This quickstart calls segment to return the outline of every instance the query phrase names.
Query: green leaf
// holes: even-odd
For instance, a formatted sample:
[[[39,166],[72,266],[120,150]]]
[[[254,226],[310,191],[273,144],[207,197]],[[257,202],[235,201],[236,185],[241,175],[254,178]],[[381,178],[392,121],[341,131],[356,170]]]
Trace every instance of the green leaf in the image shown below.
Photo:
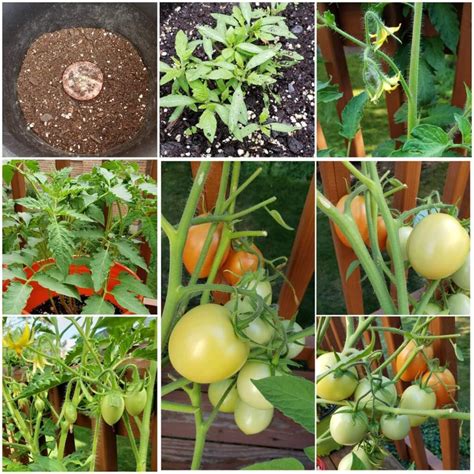
[[[459,22],[456,9],[453,4],[447,3],[436,3],[438,2],[428,4],[428,8],[430,19],[434,27],[438,31],[443,42],[454,54],[456,54],[459,37]]]
[[[471,124],[467,118],[461,115],[455,113],[454,117],[462,136],[462,140],[463,144],[465,144],[470,145],[472,140],[472,128]]]
[[[93,288],[93,282],[90,274],[88,273],[74,273],[76,274],[72,274],[68,275],[64,281],[64,283],[71,285],[73,285],[80,288]]]
[[[252,57],[249,61],[246,66],[246,69],[249,70],[259,66],[267,61],[273,57],[276,53],[275,51],[271,50],[266,50]]]
[[[104,215],[103,210],[98,207],[98,206],[94,204],[90,204],[92,205],[89,205],[85,212],[91,218],[95,221],[103,225],[105,224]]]
[[[214,50],[213,48],[213,44],[211,39],[207,37],[203,38],[203,47],[204,51],[207,56],[209,60],[212,60]]]
[[[58,214],[60,215],[64,215],[70,217],[72,217],[77,220],[84,222],[94,222],[93,219],[92,219],[85,215],[79,212],[75,211],[71,209],[65,209]]]
[[[184,106],[188,106],[194,104],[196,101],[192,98],[188,96],[176,94],[171,94],[171,95],[160,97],[159,104],[160,107],[165,107],[170,108]]]
[[[343,93],[339,92],[339,87],[335,84],[331,84],[331,78],[325,83],[321,81],[317,81],[317,104],[324,103],[328,103],[339,100],[343,95]]]
[[[270,470],[274,471],[287,470],[305,470],[304,466],[298,459],[294,458],[277,458],[265,462],[261,462],[242,468],[242,470]]]
[[[4,254],[2,257],[2,264],[5,265],[12,265],[17,264],[28,265],[30,264],[29,260],[18,252],[13,252],[9,254]]]
[[[47,226],[48,242],[48,248],[52,254],[56,261],[57,266],[62,270],[64,274],[68,273],[70,263],[72,262],[74,247],[73,233],[66,228],[66,223],[54,220]]]
[[[212,80],[220,80],[218,79],[226,80],[230,79],[234,77],[234,75],[232,72],[225,69],[220,68],[212,71],[207,75],[207,79]]]
[[[442,157],[444,153],[453,143],[448,134],[442,128],[426,124],[416,126],[412,131],[412,137],[406,141],[402,149],[405,154],[410,154],[414,156],[437,157]]]
[[[121,282],[127,289],[129,291],[145,297],[152,298],[154,297],[154,295],[150,288],[143,283],[139,280],[130,274],[126,272],[121,272],[119,275],[119,279]]]
[[[224,36],[220,34],[217,30],[213,29],[208,26],[198,26],[198,30],[200,34],[204,37],[208,37],[215,41],[219,42],[225,45],[227,45],[227,43]]]
[[[3,313],[10,315],[21,315],[23,310],[27,303],[29,297],[33,289],[31,286],[17,281],[11,281],[7,289],[3,294]]]
[[[342,113],[342,128],[339,134],[348,140],[352,140],[355,136],[360,127],[360,123],[366,103],[368,99],[368,95],[365,91],[349,100]]]
[[[251,2],[240,2],[239,4],[242,15],[244,18],[247,24],[250,24],[252,16],[252,9],[250,3]]]
[[[37,455],[39,456],[35,456],[34,461],[28,466],[28,470],[39,472],[67,472],[68,468],[61,461],[44,456]]]
[[[242,111],[242,109],[246,109],[242,91],[240,84],[234,92],[232,99],[229,113],[229,117],[228,121],[229,121],[228,127],[231,132],[235,129],[239,121],[240,116]]]
[[[272,130],[283,133],[289,133],[300,129],[300,127],[298,126],[294,126],[289,124],[283,123],[267,123],[269,124],[265,124],[272,129]]]
[[[116,246],[120,253],[126,258],[134,265],[146,270],[148,269],[145,261],[139,252],[138,248],[133,244],[127,241],[123,240],[124,241],[119,241],[115,243]]]
[[[449,104],[438,104],[433,107],[427,110],[428,116],[420,120],[420,124],[427,124],[436,125],[440,127],[446,127],[451,125],[454,121],[454,114],[462,114],[462,109],[456,107]]]
[[[376,149],[372,152],[372,156],[375,157],[389,157],[394,150],[395,152],[396,141],[391,139],[385,141],[378,145]]]
[[[158,193],[158,188],[156,183],[147,182],[143,182],[138,185],[138,188],[142,191],[148,194],[157,195]]]
[[[201,79],[205,79],[208,74],[211,70],[212,69],[208,66],[200,64],[197,67],[189,69],[186,72],[186,79],[190,82],[197,81],[195,80]]]
[[[239,44],[235,47],[240,51],[241,51],[252,54],[259,54],[265,50],[262,47],[252,43],[248,43],[244,42],[244,43]]]
[[[446,67],[446,63],[444,51],[444,45],[441,39],[438,36],[430,38],[423,38],[422,42],[423,52],[423,57],[430,66],[437,71],[443,71]]]
[[[215,136],[217,127],[217,123],[214,112],[208,109],[206,109],[201,115],[197,127],[203,130],[204,134],[210,143],[213,143]]]
[[[270,210],[267,208],[265,208],[267,211],[276,222],[281,226],[287,230],[291,231],[294,230],[292,227],[287,224],[286,223],[280,213],[276,210]]]
[[[185,60],[186,51],[188,47],[188,39],[185,33],[181,30],[179,30],[176,35],[175,38],[175,47],[176,53],[182,62],[186,61]]]
[[[14,200],[16,203],[28,209],[36,210],[40,210],[44,208],[43,207],[41,203],[36,199],[31,197],[25,197]]]
[[[130,192],[127,189],[124,184],[118,184],[110,188],[110,192],[116,197],[126,202],[130,202],[132,200],[132,196]]]
[[[160,80],[160,84],[161,86],[166,84],[178,78],[183,74],[183,70],[174,69],[170,69],[170,70],[166,72],[162,78]]]
[[[110,315],[115,314],[115,307],[110,303],[104,300],[102,296],[96,295],[92,295],[87,299],[86,303],[82,309],[81,314],[98,315],[104,315],[108,314]]]
[[[80,296],[76,288],[72,286],[67,285],[58,281],[50,276],[43,273],[36,273],[32,280],[38,282],[41,286],[54,292],[80,300]]]
[[[420,58],[419,64],[418,95],[418,100],[420,104],[427,104],[431,102],[433,98],[433,91],[435,88],[434,75],[432,71],[424,59]]]
[[[7,267],[3,268],[2,273],[2,280],[11,280],[15,278],[18,278],[22,280],[26,280],[26,276],[22,268],[11,266],[12,267]]]
[[[236,19],[229,15],[227,15],[216,13],[211,13],[211,16],[215,19],[219,21],[219,20],[227,24],[236,27],[240,26]]]
[[[277,36],[291,39],[295,39],[297,38],[288,28],[284,23],[280,23],[278,24],[270,25],[266,25],[261,28],[261,31],[273,35]]]
[[[109,250],[101,248],[91,257],[90,266],[93,285],[95,291],[99,291],[103,286],[108,277],[109,272],[112,264],[109,254]]]
[[[128,292],[125,285],[121,284],[114,287],[111,293],[115,298],[117,300],[118,304],[132,313],[142,315],[149,314],[148,310],[137,298],[133,293]]]

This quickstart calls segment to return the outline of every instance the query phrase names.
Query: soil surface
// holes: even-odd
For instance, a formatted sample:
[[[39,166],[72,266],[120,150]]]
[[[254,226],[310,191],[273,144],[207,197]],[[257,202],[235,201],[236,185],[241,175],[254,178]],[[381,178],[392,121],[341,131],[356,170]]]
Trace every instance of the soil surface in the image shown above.
[[[286,23],[297,39],[281,39],[284,49],[292,50],[304,56],[304,60],[290,68],[283,70],[283,74],[273,86],[273,91],[281,97],[281,104],[277,104],[271,98],[270,120],[299,125],[303,128],[290,134],[273,132],[270,138],[258,132],[240,142],[230,137],[227,128],[219,120],[214,144],[210,144],[200,131],[188,138],[184,134],[185,129],[198,122],[199,114],[188,110],[174,123],[168,125],[168,120],[174,109],[160,109],[160,155],[164,157],[239,157],[244,156],[267,157],[314,157],[314,121],[315,99],[314,68],[314,3],[290,3],[282,15],[286,17]],[[201,39],[195,26],[204,25],[215,26],[215,21],[209,14],[214,13],[230,14],[233,4],[229,3],[160,3],[160,60],[170,64],[172,56],[177,56],[174,49],[175,35],[179,30],[183,30],[190,40]],[[248,110],[254,112],[257,118],[263,107],[262,93],[256,89],[249,89],[245,98]],[[161,87],[160,96],[171,94],[171,82]],[[197,48],[195,54],[203,59],[201,48]],[[260,3],[260,8],[268,5]]]
[[[28,127],[43,140],[52,146],[71,153],[93,155],[105,154],[108,150],[132,140],[138,134],[144,123],[150,92],[147,86],[149,73],[135,47],[122,36],[102,29],[88,28],[73,28],[60,30],[42,35],[31,45],[24,59],[17,82],[19,103]],[[95,64],[103,74],[103,83],[99,95],[89,100],[78,100],[71,97],[64,89],[62,81],[66,68],[77,62],[89,62]]]
[[[76,299],[68,297],[62,296],[56,296],[52,298],[54,305],[49,300],[33,309],[30,314],[48,315],[53,314],[67,315],[65,314],[81,314],[82,309],[86,303],[88,297],[82,296],[80,302]],[[115,314],[123,314],[123,312],[116,306],[111,303],[115,309]]]

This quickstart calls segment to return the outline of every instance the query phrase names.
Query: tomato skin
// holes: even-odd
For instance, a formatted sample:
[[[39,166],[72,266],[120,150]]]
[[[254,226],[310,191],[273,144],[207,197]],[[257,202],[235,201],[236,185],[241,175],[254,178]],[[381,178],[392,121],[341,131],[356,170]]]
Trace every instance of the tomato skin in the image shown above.
[[[330,420],[330,432],[333,439],[339,444],[348,446],[357,444],[364,438],[368,430],[368,420],[367,416],[363,411],[353,412],[347,407],[341,407],[335,411]]]
[[[408,416],[404,415],[396,415],[392,416],[385,414],[381,416],[380,424],[381,430],[385,437],[391,440],[401,440],[405,438],[408,434],[411,428],[410,424],[410,420]]]
[[[287,347],[287,352],[283,355],[288,359],[293,359],[299,355],[303,350],[305,346],[305,341],[306,341],[305,337],[301,337],[294,342],[290,342]],[[302,327],[295,321],[292,323],[291,332],[289,328],[290,324],[290,320],[283,320],[282,323],[288,335],[302,331]]]
[[[401,254],[404,262],[408,261],[407,247],[407,243],[410,236],[414,228],[410,226],[403,226],[398,229],[399,245],[400,243]],[[387,252],[392,258],[391,245],[390,240],[388,238],[386,248],[387,248]]]
[[[273,408],[273,406],[261,393],[253,383],[253,380],[258,380],[272,376],[270,367],[267,363],[251,361],[246,363],[239,372],[237,379],[237,389],[239,398],[247,404],[255,408],[262,410],[267,410]]]
[[[369,470],[373,469],[373,467],[368,456],[362,447],[357,446],[351,452],[344,456],[340,461],[338,465],[338,470],[363,470],[361,469],[357,469],[353,468],[353,464],[354,460],[353,455],[354,454],[364,466],[364,470]]]
[[[449,314],[456,316],[466,315],[470,315],[470,298],[466,295],[462,293],[455,293],[457,294],[450,295],[447,299],[447,305],[449,310]]]
[[[425,384],[434,391],[436,398],[436,407],[441,408],[447,405],[453,404],[454,402],[456,390],[456,381],[454,376],[450,370],[445,368],[440,371],[425,373],[422,378],[422,383]]]
[[[427,366],[423,352],[427,359],[432,359],[434,354],[431,346],[426,346],[422,351],[418,352],[410,364],[401,376],[400,379],[407,382],[412,381],[419,377],[426,371]],[[411,340],[399,354],[396,359],[396,371],[399,372],[412,352],[417,348],[416,344],[414,340]]]
[[[424,312],[423,310],[423,315],[439,315],[443,311],[439,305],[435,303],[431,303],[430,301],[425,307]]]
[[[224,277],[230,285],[235,286],[240,280],[245,273],[258,271],[259,263],[263,262],[263,257],[259,249],[255,245],[251,245],[251,250],[256,253],[253,253],[242,250],[235,251],[231,249],[224,263],[221,268]]]
[[[348,398],[352,395],[356,388],[358,383],[357,370],[353,367],[344,373],[340,377],[336,377],[334,373],[329,374],[319,381],[316,386],[316,392],[319,397],[331,401],[340,401]],[[338,362],[334,353],[328,352],[317,357],[315,366],[316,378],[320,375],[334,367]],[[347,359],[339,354],[341,360]]]
[[[231,320],[231,313],[225,308],[215,304],[208,304],[195,307],[182,316],[173,329],[169,341],[169,357],[174,368],[184,377],[196,383],[210,383],[225,379],[230,377],[240,370],[246,361],[249,353],[249,346],[247,342],[241,340],[236,336]]]
[[[378,216],[377,221],[377,235],[379,250],[384,251],[386,247],[387,237],[387,231],[385,223],[382,217],[383,216]]]
[[[407,249],[410,264],[418,274],[430,280],[435,280],[448,277],[461,268],[467,258],[470,246],[470,240],[468,232],[463,228],[457,219],[447,214],[438,213],[428,215],[419,222],[415,227],[408,240]]]
[[[69,424],[73,424],[76,422],[77,418],[77,410],[74,404],[70,401],[66,401],[64,405],[64,415],[65,419]]]
[[[188,233],[183,253],[183,262],[185,267],[189,274],[192,274],[200,257],[207,235],[211,227],[212,223],[205,223],[196,225],[190,227]],[[220,241],[222,233],[223,225],[219,224],[213,234],[210,245],[199,274],[199,278],[205,278],[209,275]],[[228,247],[222,259],[223,263],[226,259],[229,251]]]
[[[383,376],[381,377],[373,378],[373,387],[375,394],[375,406],[385,406],[387,405],[394,406],[397,400],[397,392],[394,384],[388,385],[382,388],[381,385],[391,381],[387,377]],[[359,383],[354,393],[354,401],[358,401],[358,407],[361,409],[372,410],[374,395],[371,391],[371,385],[368,378],[364,378]]]
[[[453,282],[459,287],[464,290],[469,291],[470,289],[470,251],[463,265],[450,277]]]
[[[368,243],[369,239],[369,235],[364,197],[360,196],[355,196],[351,203],[350,211],[364,242]],[[347,247],[352,248],[346,237],[338,226],[334,224],[334,228],[337,235],[343,244]],[[345,203],[349,195],[345,195],[341,197],[336,206],[339,211],[343,214]]]
[[[125,405],[124,399],[122,395],[119,391],[112,391],[103,397],[100,404],[102,417],[108,425],[112,426],[119,421],[123,414]]]
[[[125,407],[128,414],[132,416],[137,416],[141,414],[144,409],[147,401],[147,393],[145,388],[139,390],[130,390],[126,392],[125,399]]]
[[[267,305],[270,305],[272,301],[272,290],[271,283],[267,280],[260,280],[254,279],[244,286],[242,288],[250,291],[255,290],[256,294],[262,298]],[[246,298],[251,298],[249,297],[243,297]]]
[[[258,409],[251,406],[239,399],[236,404],[234,414],[234,419],[236,424],[242,432],[248,435],[256,434],[262,432],[270,425],[273,418],[274,409],[273,408],[265,410]]]
[[[225,305],[231,298],[231,293],[223,291],[213,291],[211,292],[214,302],[217,304],[221,305]],[[213,283],[216,284],[228,285],[228,284],[223,275],[221,269],[219,269],[217,273]]]
[[[228,390],[229,385],[233,383],[233,379],[226,379],[221,381],[212,383],[209,385],[208,392],[208,396],[209,400],[213,407],[216,407],[218,403],[224,394]],[[219,411],[225,413],[232,413],[235,411],[235,407],[238,400],[239,399],[237,389],[235,383],[234,385],[223,401],[219,408]]]
[[[423,389],[416,385],[412,385],[403,392],[400,402],[400,408],[419,410],[431,410],[435,408],[436,404],[436,394],[430,389]],[[412,427],[421,425],[428,417],[409,415],[410,426]]]

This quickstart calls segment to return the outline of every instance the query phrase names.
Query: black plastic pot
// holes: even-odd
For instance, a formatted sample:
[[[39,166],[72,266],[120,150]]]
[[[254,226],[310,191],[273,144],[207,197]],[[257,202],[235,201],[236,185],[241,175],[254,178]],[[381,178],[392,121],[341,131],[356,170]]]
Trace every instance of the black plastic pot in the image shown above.
[[[157,3],[3,3],[3,155],[23,157],[54,156],[71,156],[66,152],[52,147],[26,128],[26,123],[17,100],[16,82],[22,62],[31,43],[42,34],[65,28],[82,27],[104,28],[124,36],[136,47],[151,73],[149,89],[153,91],[148,108],[148,114],[143,128],[135,139],[109,151],[108,156],[156,156],[157,148],[156,122],[157,58]]]

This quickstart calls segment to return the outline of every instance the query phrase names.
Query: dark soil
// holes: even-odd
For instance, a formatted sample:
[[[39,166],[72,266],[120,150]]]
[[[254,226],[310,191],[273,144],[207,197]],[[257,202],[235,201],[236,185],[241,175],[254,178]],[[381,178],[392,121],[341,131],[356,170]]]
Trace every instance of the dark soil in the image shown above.
[[[144,124],[150,91],[147,86],[149,73],[135,47],[122,36],[102,29],[88,28],[73,28],[60,30],[42,35],[31,45],[24,59],[17,82],[19,102],[28,127],[43,140],[52,146],[71,153],[92,155],[104,154],[109,150],[134,139]],[[72,64],[81,61],[88,61],[98,66],[103,74],[103,87],[98,96],[90,100],[76,100],[66,93],[63,87],[62,79],[65,69]]]
[[[76,299],[68,297],[56,296],[52,298],[54,305],[49,300],[39,306],[38,306],[31,311],[31,314],[47,315],[54,314],[59,314],[63,315],[70,314],[81,314],[83,308],[87,300],[87,296],[81,296],[81,300],[80,302]],[[115,309],[115,314],[123,314],[123,312],[116,306],[111,303]],[[69,307],[69,312],[65,305],[65,304]],[[71,313],[71,309],[73,310]]]
[[[283,48],[293,50],[306,58],[289,69],[283,71],[283,76],[273,85],[273,89],[281,98],[281,102],[278,106],[273,100],[270,109],[270,118],[275,121],[301,125],[302,129],[289,134],[273,132],[270,138],[258,132],[241,142],[230,137],[227,128],[219,121],[214,143],[210,144],[202,133],[197,133],[188,138],[184,134],[185,129],[197,123],[199,115],[189,110],[172,125],[168,124],[168,120],[174,109],[161,109],[160,124],[160,155],[164,157],[237,157],[244,156],[267,157],[314,157],[314,114],[315,106],[314,63],[314,3],[290,3],[282,15],[286,16],[288,28],[296,35],[298,39],[282,40]],[[209,14],[214,13],[231,13],[233,3],[193,3],[160,3],[160,60],[169,63],[171,57],[175,55],[174,45],[176,33],[181,29],[186,33],[189,39],[201,39],[195,26],[204,25],[215,26],[215,21]],[[254,89],[249,91],[245,99],[249,111],[253,111],[258,117],[263,106],[261,93]],[[162,87],[160,95],[165,96],[171,93],[171,82]],[[267,5],[260,3],[260,7]]]

